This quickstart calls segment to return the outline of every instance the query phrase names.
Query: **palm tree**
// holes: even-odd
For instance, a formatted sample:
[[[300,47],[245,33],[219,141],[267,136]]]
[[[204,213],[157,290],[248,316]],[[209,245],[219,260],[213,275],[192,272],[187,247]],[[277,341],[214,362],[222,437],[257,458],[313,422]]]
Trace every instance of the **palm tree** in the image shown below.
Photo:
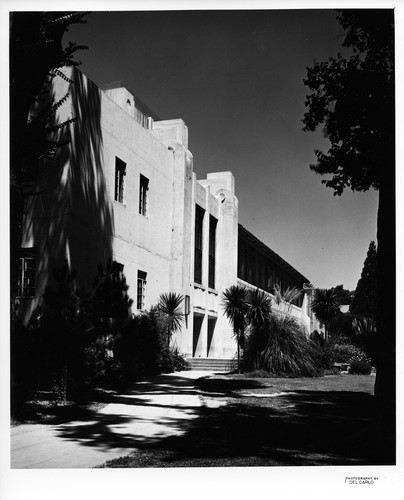
[[[311,309],[319,321],[324,324],[325,332],[325,340],[327,343],[328,335],[328,326],[331,320],[340,313],[340,305],[339,296],[335,289],[331,288],[332,289],[316,289],[313,294],[311,305]]]
[[[272,301],[268,294],[262,290],[258,289],[249,290],[247,298],[247,320],[253,327],[258,328],[262,327],[269,319],[271,314],[272,305]]]
[[[266,292],[258,289],[248,291],[246,318],[251,327],[248,341],[251,354],[254,359],[255,367],[257,370],[259,367],[259,358],[265,344],[265,335],[264,328],[268,323],[271,317],[272,305],[272,301]]]
[[[173,334],[181,329],[182,324],[184,320],[184,314],[181,309],[181,305],[183,300],[183,296],[179,294],[173,292],[165,293],[160,295],[158,306],[159,311],[165,316],[167,324],[167,344],[169,348],[171,338]]]
[[[245,335],[245,330],[247,322],[248,298],[248,290],[245,286],[232,285],[222,293],[224,313],[229,320],[233,328],[234,336],[237,341],[238,369],[240,373],[240,347],[244,347]]]

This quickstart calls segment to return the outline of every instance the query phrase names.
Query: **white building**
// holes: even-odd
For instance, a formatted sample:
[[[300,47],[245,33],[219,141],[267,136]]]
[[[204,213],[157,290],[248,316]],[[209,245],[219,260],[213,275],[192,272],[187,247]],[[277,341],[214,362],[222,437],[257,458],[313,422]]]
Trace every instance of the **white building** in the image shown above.
[[[19,291],[26,318],[40,298],[53,270],[67,258],[72,269],[78,270],[75,285],[90,291],[99,263],[105,264],[109,257],[123,265],[135,314],[155,305],[161,293],[172,291],[185,296],[186,324],[175,340],[180,350],[191,357],[231,358],[235,355],[236,347],[231,328],[221,309],[221,293],[230,286],[239,283],[266,289],[270,280],[280,283],[282,287],[295,286],[301,288],[308,280],[250,233],[238,224],[238,201],[235,194],[235,181],[231,172],[217,172],[208,174],[206,179],[197,180],[193,168],[193,157],[188,148],[188,130],[182,119],[161,120],[119,82],[99,88],[79,71],[64,68],[63,72],[72,82],[59,78],[55,79],[54,94],[56,101],[69,92],[70,96],[57,112],[59,123],[74,117],[76,121],[67,126],[69,144],[61,149],[58,160],[43,165],[43,173],[38,189],[40,195],[28,200]],[[311,330],[307,293],[303,295],[291,312]]]

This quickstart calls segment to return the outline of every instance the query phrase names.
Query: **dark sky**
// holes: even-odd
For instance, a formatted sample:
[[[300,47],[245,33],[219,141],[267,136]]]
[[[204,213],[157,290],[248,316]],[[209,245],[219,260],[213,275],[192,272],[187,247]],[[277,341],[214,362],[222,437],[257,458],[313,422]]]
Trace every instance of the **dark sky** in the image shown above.
[[[91,47],[77,56],[84,62],[80,69],[97,84],[120,80],[163,119],[183,118],[189,129],[189,147],[194,157],[194,168],[199,178],[204,178],[207,172],[232,170],[236,181],[236,193],[239,199],[239,222],[306,276],[317,287],[329,287],[341,284],[355,290],[370,241],[376,237],[377,192],[355,193],[348,191],[340,197],[334,197],[332,191],[321,184],[321,178],[310,171],[309,165],[315,161],[314,150],[327,148],[327,142],[320,133],[302,132],[305,96],[309,90],[303,84],[307,66],[311,66],[314,60],[324,60],[342,50],[343,33],[332,10],[262,10],[256,11],[95,12],[89,15],[86,24],[72,27],[64,38]]]

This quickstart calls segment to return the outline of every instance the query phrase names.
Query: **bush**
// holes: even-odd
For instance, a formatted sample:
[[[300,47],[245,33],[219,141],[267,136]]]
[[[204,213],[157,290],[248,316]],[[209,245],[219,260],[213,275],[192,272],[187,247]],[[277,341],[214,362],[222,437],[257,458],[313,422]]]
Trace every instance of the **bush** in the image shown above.
[[[304,327],[293,317],[280,314],[273,314],[262,332],[265,338],[264,347],[257,359],[256,350],[254,344],[252,348],[247,340],[245,355],[246,369],[251,370],[257,369],[264,370],[272,375],[293,377],[306,376],[317,376],[322,375],[324,369],[328,367],[329,363],[328,359],[325,353],[317,343],[307,338]]]
[[[325,341],[323,335],[316,330],[315,330],[310,334],[309,339],[317,344],[321,347],[323,348],[325,344]]]
[[[330,344],[327,349],[331,358],[333,362],[340,363],[350,363],[350,361],[356,357],[361,356],[359,355],[363,352],[355,346],[348,344]]]
[[[169,373],[182,370],[189,369],[189,364],[176,348],[171,348],[167,346],[166,324],[164,320],[158,313],[157,309],[153,308],[151,310],[133,318],[122,331],[115,341],[114,354],[115,360],[120,364],[121,378],[124,380],[135,380],[144,376],[155,375],[161,373]]]
[[[350,365],[349,372],[351,374],[357,374],[368,375],[371,373],[372,367],[370,362],[366,359],[362,359],[360,360],[353,360]]]
[[[339,337],[330,341],[326,348],[329,356],[333,363],[346,363],[351,364],[356,361],[367,361],[370,365],[370,359],[364,351],[358,347],[354,345],[347,339],[343,337]]]
[[[162,368],[163,373],[169,373],[173,372],[178,371],[190,370],[190,366],[188,362],[184,356],[179,352],[178,348],[167,348],[164,353],[165,359],[165,364]]]

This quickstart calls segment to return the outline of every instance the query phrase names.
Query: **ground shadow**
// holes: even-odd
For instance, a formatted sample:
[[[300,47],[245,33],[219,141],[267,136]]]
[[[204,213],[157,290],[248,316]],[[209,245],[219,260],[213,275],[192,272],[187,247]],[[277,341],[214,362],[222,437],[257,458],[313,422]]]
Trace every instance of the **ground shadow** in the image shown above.
[[[193,459],[194,464],[199,462],[201,466],[224,464],[233,465],[231,458],[237,458],[237,465],[283,465],[287,466],[306,465],[383,465],[394,463],[394,455],[388,434],[373,417],[375,413],[374,398],[368,394],[355,392],[326,392],[298,391],[288,395],[272,398],[264,405],[253,398],[234,400],[227,405],[217,408],[206,406],[202,408],[200,418],[192,423],[190,428],[183,436],[170,438],[160,443],[159,448],[169,453],[165,457],[166,466],[180,466],[188,460]]]
[[[216,393],[225,393],[229,397],[241,397],[236,391],[247,389],[258,389],[267,387],[257,379],[244,379],[216,378],[202,377],[195,382],[198,388],[209,394]]]
[[[164,376],[135,385],[130,394],[114,396],[115,401],[126,406],[125,411],[117,415],[101,413],[77,426],[69,424],[58,426],[59,438],[80,442],[83,446],[102,447],[111,449],[119,447],[135,452],[138,458],[131,463],[130,467],[235,466],[257,465],[261,466],[356,465],[393,465],[395,460],[392,438],[375,417],[375,404],[373,396],[364,392],[298,390],[273,397],[255,397],[235,392],[241,388],[258,388],[263,385],[258,381],[240,380],[225,380],[209,384],[206,379],[196,382],[180,376]],[[177,393],[196,395],[198,386],[205,385],[202,395],[203,405],[199,408],[178,405],[169,398],[162,404],[153,402],[153,395],[163,394],[168,397]],[[151,423],[156,416],[138,415],[130,409],[131,405],[149,406],[154,412],[160,408],[159,424],[163,427],[168,426],[172,429],[172,436],[157,431],[149,436],[143,428]],[[136,424],[134,429],[126,433],[119,432],[119,426]],[[195,417],[187,420],[180,417],[176,411]],[[107,466],[120,467],[122,462],[118,460]]]
[[[57,427],[58,437],[63,440],[77,441],[84,446],[107,449],[122,448],[132,449],[147,446],[156,445],[162,438],[167,436],[167,427],[174,434],[182,431],[189,418],[199,416],[200,408],[182,403],[176,404],[175,395],[198,397],[198,392],[193,385],[193,381],[186,377],[164,375],[142,381],[125,390],[125,394],[108,395],[108,401],[122,409],[120,413],[113,409],[98,412],[79,422],[68,422]],[[130,426],[130,432],[121,432],[121,428]],[[165,396],[156,401],[153,396]],[[148,429],[153,423],[152,433]]]

